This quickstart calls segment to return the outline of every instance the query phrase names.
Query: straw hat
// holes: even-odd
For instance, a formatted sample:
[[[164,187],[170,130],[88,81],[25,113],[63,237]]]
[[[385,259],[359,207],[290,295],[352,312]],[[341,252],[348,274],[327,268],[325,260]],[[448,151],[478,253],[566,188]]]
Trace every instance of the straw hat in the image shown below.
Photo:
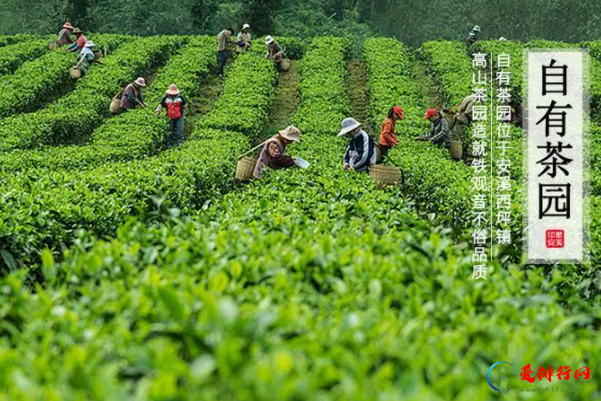
[[[73,33],[76,34],[81,34],[79,33],[83,34],[83,31],[79,28],[74,28]]]
[[[265,43],[268,45],[274,42],[275,41],[273,37],[271,35],[267,35],[265,38]]]
[[[92,48],[96,46],[94,42],[92,41],[87,41],[85,45],[83,46],[87,48]]]
[[[133,82],[137,85],[141,87],[146,87],[146,83],[144,78],[140,77]]]
[[[351,117],[344,119],[341,124],[342,128],[340,132],[339,132],[337,136],[340,137],[345,135],[351,132],[360,127],[361,127],[361,125],[358,121]]]
[[[249,24],[247,24],[247,23],[243,25],[242,30],[249,29],[251,28]]]
[[[293,126],[288,126],[285,130],[279,131],[279,134],[286,139],[296,142],[300,142],[301,132],[297,127]]]
[[[175,84],[171,84],[166,92],[167,96],[168,95],[176,96],[180,94],[180,92],[178,88]]]
[[[74,29],[71,23],[70,22],[66,22],[63,26],[63,28],[68,29],[74,30],[72,29]]]

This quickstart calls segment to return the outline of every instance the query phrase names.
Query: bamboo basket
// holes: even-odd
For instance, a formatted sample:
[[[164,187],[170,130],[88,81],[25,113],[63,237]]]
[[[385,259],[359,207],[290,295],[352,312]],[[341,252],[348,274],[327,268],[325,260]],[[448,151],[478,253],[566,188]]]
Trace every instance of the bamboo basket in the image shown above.
[[[114,97],[116,98],[113,98],[110,104],[109,109],[112,114],[119,114],[122,110],[120,105],[120,101],[119,97]]]
[[[103,58],[103,52],[101,51],[97,51],[95,52],[94,53],[94,57],[98,60]]]
[[[241,157],[238,161],[235,178],[239,181],[248,181],[252,179],[254,170],[258,159],[249,157]]]
[[[375,182],[386,185],[398,185],[401,181],[401,170],[396,167],[380,165],[375,165],[371,167],[369,175]]]
[[[458,140],[452,140],[450,143],[450,151],[452,158],[456,160],[460,160],[462,157],[463,153],[463,149],[462,142]]]
[[[50,41],[48,44],[48,49],[52,51],[58,49],[59,46],[57,41]]]
[[[456,122],[456,115],[455,113],[445,109],[444,108],[441,112],[442,117],[446,119],[449,125],[449,127],[451,130],[454,126]]]
[[[82,75],[82,73],[81,69],[73,67],[69,69],[69,76],[74,80],[80,79]]]
[[[289,59],[285,58],[280,62],[280,69],[285,72],[289,71],[291,67],[291,63]]]

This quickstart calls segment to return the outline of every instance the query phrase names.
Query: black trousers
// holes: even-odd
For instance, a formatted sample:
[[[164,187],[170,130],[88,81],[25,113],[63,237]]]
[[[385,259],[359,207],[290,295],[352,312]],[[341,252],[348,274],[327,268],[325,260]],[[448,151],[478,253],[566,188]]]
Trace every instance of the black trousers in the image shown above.
[[[222,50],[217,52],[217,59],[218,63],[217,72],[218,75],[223,75],[228,56],[228,51],[226,50]]]

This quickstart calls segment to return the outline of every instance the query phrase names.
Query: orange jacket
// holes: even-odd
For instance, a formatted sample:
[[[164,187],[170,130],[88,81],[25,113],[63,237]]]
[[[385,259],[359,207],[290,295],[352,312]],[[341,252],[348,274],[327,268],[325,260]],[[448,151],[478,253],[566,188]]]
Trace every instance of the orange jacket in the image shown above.
[[[392,119],[386,118],[382,125],[379,143],[378,144],[382,146],[391,147],[395,147],[399,141],[396,134],[395,129],[395,124]]]

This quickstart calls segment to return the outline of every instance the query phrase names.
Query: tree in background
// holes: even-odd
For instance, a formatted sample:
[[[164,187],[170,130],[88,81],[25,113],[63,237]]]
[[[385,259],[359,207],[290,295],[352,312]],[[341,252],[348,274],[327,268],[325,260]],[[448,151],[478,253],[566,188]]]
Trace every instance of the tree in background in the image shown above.
[[[67,0],[64,7],[63,12],[65,19],[70,21],[73,25],[82,29],[87,30],[93,29],[90,19],[88,15],[88,11],[90,4],[88,0]]]
[[[199,32],[205,32],[211,29],[211,25],[210,23],[214,16],[217,12],[219,8],[217,3],[212,0],[194,0],[191,6],[192,23],[195,30]]]
[[[0,35],[20,33],[56,34],[66,18],[88,31],[119,33],[138,35],[167,34],[216,34],[227,26],[239,29],[244,22],[250,23],[256,35],[268,34],[306,37],[321,35],[346,36],[352,38],[355,45],[360,46],[361,40],[375,32],[388,36],[393,36],[415,48],[428,40],[445,39],[464,40],[470,29],[476,24],[482,27],[481,39],[496,39],[501,36],[524,41],[544,39],[576,42],[601,38],[601,0],[473,0],[469,2],[462,0],[326,0],[181,0],[168,4],[163,0],[0,0]]]
[[[282,1],[280,0],[249,0],[244,7],[242,16],[245,22],[250,24],[255,34],[259,35],[274,34],[274,26],[273,22],[275,14],[279,11]]]

